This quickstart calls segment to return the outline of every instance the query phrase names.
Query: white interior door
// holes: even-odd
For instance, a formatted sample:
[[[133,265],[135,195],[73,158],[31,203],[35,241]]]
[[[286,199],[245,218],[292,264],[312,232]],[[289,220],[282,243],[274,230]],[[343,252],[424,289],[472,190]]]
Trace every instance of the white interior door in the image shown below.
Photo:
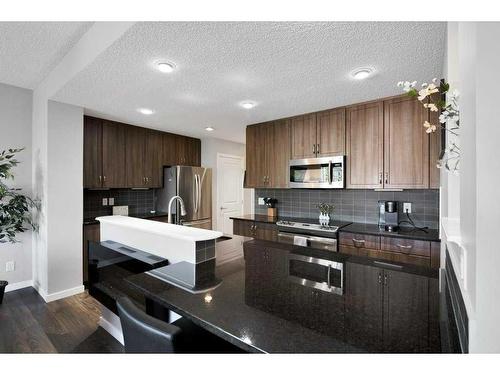
[[[230,217],[242,215],[243,209],[243,177],[244,173],[243,158],[239,156],[223,154],[217,154],[217,230],[229,235],[233,235],[233,224]]]

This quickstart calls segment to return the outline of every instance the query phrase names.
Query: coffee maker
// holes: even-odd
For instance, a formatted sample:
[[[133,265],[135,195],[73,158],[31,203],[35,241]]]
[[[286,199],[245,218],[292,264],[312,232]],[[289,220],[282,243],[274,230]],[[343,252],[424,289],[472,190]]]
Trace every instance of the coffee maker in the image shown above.
[[[385,201],[381,200],[378,201],[379,213],[379,219],[378,224],[380,229],[390,232],[398,231],[398,220],[399,222],[398,213],[398,201]]]

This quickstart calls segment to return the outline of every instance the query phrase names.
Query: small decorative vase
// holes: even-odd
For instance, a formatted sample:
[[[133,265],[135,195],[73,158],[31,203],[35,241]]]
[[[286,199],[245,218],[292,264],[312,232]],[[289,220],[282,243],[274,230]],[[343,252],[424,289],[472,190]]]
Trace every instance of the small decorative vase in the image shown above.
[[[328,225],[330,221],[330,217],[329,214],[322,214],[322,212],[319,216],[319,221],[321,225]]]

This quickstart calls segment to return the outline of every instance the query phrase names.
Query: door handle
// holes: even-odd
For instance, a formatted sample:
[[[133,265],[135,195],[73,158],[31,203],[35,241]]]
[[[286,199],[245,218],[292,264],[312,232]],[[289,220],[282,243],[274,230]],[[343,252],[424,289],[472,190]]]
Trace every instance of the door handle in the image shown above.
[[[385,174],[385,184],[388,184],[388,179],[389,175],[387,171]]]
[[[312,150],[314,155],[315,154],[316,156],[316,144],[313,144]]]
[[[365,240],[354,239],[354,237],[352,240],[355,247],[364,247],[365,243]]]
[[[317,144],[316,147],[316,153],[319,154],[320,154],[320,144]]]
[[[383,182],[383,174],[381,171],[379,174],[379,184],[382,184]]]
[[[194,212],[196,213],[198,209],[197,204],[198,206],[198,176],[196,173],[194,176]]]
[[[328,167],[328,181],[331,185],[332,183],[332,163],[330,159]]]

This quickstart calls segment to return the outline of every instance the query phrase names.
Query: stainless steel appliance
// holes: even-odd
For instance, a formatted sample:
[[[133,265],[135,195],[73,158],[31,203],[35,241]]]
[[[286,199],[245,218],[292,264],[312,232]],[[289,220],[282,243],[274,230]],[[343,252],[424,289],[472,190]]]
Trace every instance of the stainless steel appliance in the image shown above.
[[[300,222],[285,220],[277,220],[278,232],[278,242],[286,243],[304,247],[308,247],[336,252],[338,251],[337,237],[338,233],[337,232],[340,227],[351,224],[347,222],[334,222],[335,225],[323,225],[313,222]]]
[[[398,230],[399,217],[398,212],[398,201],[386,201],[382,200],[378,201],[379,213],[379,219],[378,224],[380,229],[391,232]]]
[[[309,254],[305,255],[299,252],[291,252],[288,257],[288,278],[291,282],[317,289],[341,295],[343,294],[344,280],[344,262],[332,260],[317,255],[313,256]]]
[[[289,187],[294,188],[338,188],[340,189],[345,187],[344,179],[345,163],[345,156],[333,156],[331,157],[314,158],[304,159],[292,159],[289,163]]]
[[[177,201],[173,210],[175,214],[175,223],[205,229],[212,229],[212,170],[209,168],[185,166],[172,166],[164,169],[164,188],[157,191],[157,211],[162,211],[167,212],[170,199],[175,196],[180,196],[183,200],[186,215],[180,215],[181,211],[179,202]]]

